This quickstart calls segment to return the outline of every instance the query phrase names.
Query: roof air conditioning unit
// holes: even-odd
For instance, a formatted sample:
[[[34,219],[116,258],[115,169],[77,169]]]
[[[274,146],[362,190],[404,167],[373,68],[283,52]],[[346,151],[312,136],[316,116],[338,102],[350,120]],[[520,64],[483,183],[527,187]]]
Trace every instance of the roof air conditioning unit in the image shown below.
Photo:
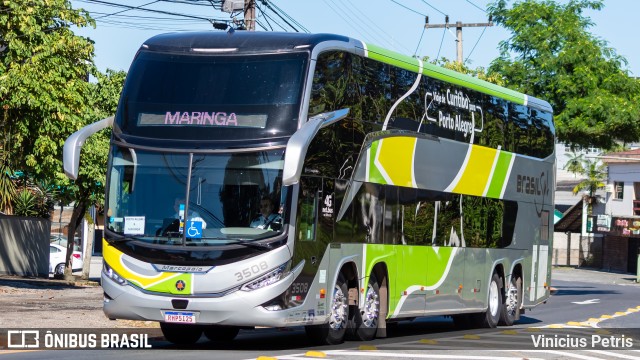
[[[224,0],[222,6],[222,10],[223,12],[232,13],[238,11],[244,10],[244,0]]]

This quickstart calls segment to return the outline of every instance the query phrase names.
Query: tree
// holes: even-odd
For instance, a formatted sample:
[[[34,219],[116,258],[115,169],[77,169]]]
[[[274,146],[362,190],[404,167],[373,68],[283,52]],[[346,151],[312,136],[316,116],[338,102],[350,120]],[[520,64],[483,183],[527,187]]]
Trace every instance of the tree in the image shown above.
[[[567,162],[563,168],[564,169],[574,174],[580,174],[583,170],[584,154],[572,150],[570,154],[569,153],[569,158]]]
[[[597,199],[596,191],[605,187],[605,183],[607,176],[606,165],[597,160],[586,159],[582,159],[579,163],[575,163],[573,167],[575,173],[577,173],[582,179],[573,189],[573,194],[576,195],[581,192],[585,193],[583,197],[584,201],[587,202],[588,208],[588,214],[592,214],[592,205]]]
[[[600,10],[603,6],[602,0],[572,0],[559,4],[550,0],[527,0],[517,1],[509,8],[506,0],[497,0],[488,7],[495,22],[511,31],[511,38],[500,43],[501,56],[492,62],[488,73],[500,73],[508,87],[549,101],[554,109],[558,138],[570,144],[586,147],[594,145],[608,150],[616,141],[631,142],[640,140],[640,110],[637,105],[640,95],[640,85],[638,80],[631,78],[624,68],[626,60],[609,47],[605,41],[596,37],[587,30],[592,24],[591,20],[582,13],[587,9]]]
[[[2,148],[9,153],[10,168],[20,168],[24,173],[37,179],[54,178],[61,168],[61,148],[66,136],[77,129],[82,120],[89,88],[88,75],[94,72],[93,59],[94,46],[90,40],[73,34],[71,27],[92,25],[93,21],[85,10],[73,10],[68,0],[33,0],[29,1],[4,1],[0,6],[0,102],[5,110],[0,127],[3,135]]]

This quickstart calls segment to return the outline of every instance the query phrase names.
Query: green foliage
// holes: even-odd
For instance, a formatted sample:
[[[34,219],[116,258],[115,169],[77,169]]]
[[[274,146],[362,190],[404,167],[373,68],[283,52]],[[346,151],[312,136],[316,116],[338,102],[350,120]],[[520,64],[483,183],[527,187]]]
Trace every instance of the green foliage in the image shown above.
[[[500,44],[501,56],[493,61],[489,69],[489,74],[500,74],[508,87],[549,101],[554,109],[558,138],[568,143],[587,147],[593,145],[608,150],[616,141],[629,142],[640,140],[640,110],[637,105],[640,98],[640,83],[625,71],[626,61],[603,41],[587,31],[593,22],[582,13],[586,10],[599,10],[603,8],[603,2],[599,0],[570,0],[560,4],[550,0],[524,0],[514,2],[512,7],[507,7],[507,0],[497,0],[488,7],[495,22],[511,31],[511,37]]]
[[[574,195],[584,192],[584,199],[588,205],[588,213],[592,214],[592,206],[598,197],[596,191],[605,187],[607,176],[607,170],[606,165],[598,160],[587,159],[580,156],[575,156],[570,160],[572,169],[582,180],[574,187],[572,191]]]
[[[0,127],[3,136],[2,146],[10,155],[10,168],[19,169],[37,179],[52,178],[61,168],[61,151],[65,138],[79,127],[82,121],[90,86],[87,80],[89,75],[94,72],[93,59],[93,43],[88,39],[74,35],[71,27],[92,25],[93,21],[85,10],[73,10],[69,1],[58,0],[4,1],[0,2],[0,44],[3,49],[0,53],[0,102],[5,110]]]
[[[11,205],[14,199],[16,193],[14,184],[11,178],[13,172],[9,166],[5,151],[1,151],[0,160],[0,210],[4,213],[11,213],[12,209]]]
[[[37,210],[38,200],[36,196],[32,192],[25,188],[19,191],[15,199],[14,211],[14,215],[21,216],[37,216],[38,212]]]

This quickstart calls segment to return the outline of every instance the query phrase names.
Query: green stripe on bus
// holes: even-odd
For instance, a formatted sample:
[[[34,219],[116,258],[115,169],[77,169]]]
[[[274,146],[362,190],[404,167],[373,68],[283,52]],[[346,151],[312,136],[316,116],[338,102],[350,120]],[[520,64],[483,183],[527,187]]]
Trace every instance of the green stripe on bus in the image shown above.
[[[496,198],[500,198],[501,191],[504,183],[507,179],[506,178],[509,166],[513,153],[502,151],[500,151],[499,157],[492,177],[490,186],[487,192],[487,197]]]
[[[437,66],[424,61],[422,73],[430,77],[474,90],[493,96],[524,105],[525,101],[525,95],[516,91],[499,86],[480,79]],[[391,51],[375,45],[367,43],[368,57],[372,59],[405,69],[413,72],[420,73],[419,61],[417,59]]]
[[[525,98],[524,94],[518,92],[510,89],[504,88],[480,79],[462,74],[455,71],[443,68],[430,63],[425,63],[423,73],[428,76],[447,82],[462,86],[513,102],[522,105],[525,103]]]
[[[369,182],[381,184],[388,184],[384,178],[375,163],[375,159],[379,144],[380,140],[372,142],[369,152],[369,165],[368,163],[369,171],[369,178],[366,180]]]
[[[366,44],[369,53],[368,57],[372,59],[405,69],[413,72],[420,73],[420,65],[419,61],[415,58],[400,54],[383,48],[376,45],[370,44]]]

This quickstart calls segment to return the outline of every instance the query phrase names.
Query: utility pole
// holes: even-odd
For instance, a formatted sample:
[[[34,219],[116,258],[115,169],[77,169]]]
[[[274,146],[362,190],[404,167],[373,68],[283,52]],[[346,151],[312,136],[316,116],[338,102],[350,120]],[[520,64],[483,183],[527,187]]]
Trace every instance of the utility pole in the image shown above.
[[[463,27],[482,27],[493,26],[492,17],[489,17],[489,21],[486,23],[463,23],[459,21],[455,23],[456,31],[456,37],[457,47],[456,51],[457,57],[457,62],[462,64],[463,60],[462,30]],[[429,24],[429,19],[428,15],[425,19],[425,28],[444,28],[448,29],[453,26],[449,22],[449,17],[445,16],[445,24]]]
[[[249,31],[255,31],[255,19],[256,21],[255,12],[255,0],[245,0],[244,11],[244,15],[245,29]]]

